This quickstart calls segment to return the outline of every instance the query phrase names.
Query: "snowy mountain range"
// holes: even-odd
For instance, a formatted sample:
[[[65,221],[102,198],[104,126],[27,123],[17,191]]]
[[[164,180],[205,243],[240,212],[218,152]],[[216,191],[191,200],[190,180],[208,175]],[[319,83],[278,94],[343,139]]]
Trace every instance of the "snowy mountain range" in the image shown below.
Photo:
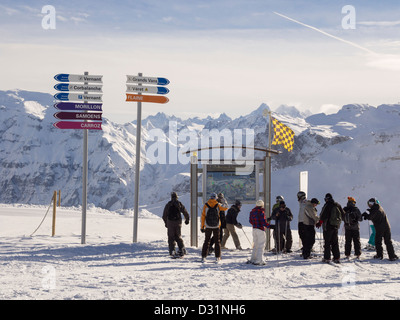
[[[289,153],[280,146],[276,147],[283,153],[273,157],[272,196],[283,194],[288,205],[296,214],[297,210],[296,194],[299,190],[299,172],[307,170],[309,174],[308,197],[317,197],[322,203],[325,193],[330,192],[338,202],[345,206],[348,195],[355,197],[361,210],[365,211],[367,199],[377,197],[387,212],[394,230],[400,234],[399,196],[400,182],[397,177],[400,170],[400,105],[381,105],[377,107],[363,104],[348,104],[333,115],[302,113],[294,107],[282,106],[275,110],[274,117],[293,129],[296,135],[293,153]],[[81,205],[82,179],[82,133],[78,130],[61,130],[53,127],[55,110],[53,96],[43,93],[15,90],[0,92],[0,203],[49,204],[53,190],[61,190],[63,206],[77,206]],[[217,130],[253,129],[255,134],[255,146],[267,146],[267,118],[263,116],[263,110],[270,109],[266,104],[262,104],[248,115],[233,119],[222,113],[218,118],[191,118],[185,120],[162,113],[150,116],[142,121],[142,142],[140,186],[140,201],[142,205],[167,200],[172,189],[183,195],[189,191],[189,164],[153,164],[146,155],[146,151],[154,142],[151,138],[151,130],[160,128],[167,146],[182,147],[171,134],[169,126],[170,120],[177,124],[177,133],[187,130],[199,136],[206,130]],[[88,203],[111,210],[133,207],[136,134],[136,121],[120,125],[103,118],[102,131],[89,131]]]

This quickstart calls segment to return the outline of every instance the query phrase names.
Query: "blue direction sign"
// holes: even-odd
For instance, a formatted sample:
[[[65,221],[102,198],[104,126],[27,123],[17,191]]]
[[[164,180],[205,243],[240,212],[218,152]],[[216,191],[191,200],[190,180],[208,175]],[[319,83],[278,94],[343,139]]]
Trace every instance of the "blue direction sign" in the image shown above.
[[[54,76],[54,79],[60,82],[79,82],[102,83],[102,76],[100,75],[85,75],[67,74],[58,74]]]
[[[69,91],[73,91],[102,92],[102,85],[93,85],[75,84],[63,83],[59,83],[55,85],[54,88],[59,91],[65,91],[63,92]]]
[[[101,102],[102,100],[102,95],[100,94],[84,94],[66,93],[62,92],[54,95],[54,98],[58,100],[65,101],[85,101],[83,100],[94,102]]]
[[[60,102],[55,104],[54,103],[54,107],[59,110],[68,111],[77,111],[81,110],[88,111],[102,111],[102,104],[98,104],[80,103],[64,102]]]

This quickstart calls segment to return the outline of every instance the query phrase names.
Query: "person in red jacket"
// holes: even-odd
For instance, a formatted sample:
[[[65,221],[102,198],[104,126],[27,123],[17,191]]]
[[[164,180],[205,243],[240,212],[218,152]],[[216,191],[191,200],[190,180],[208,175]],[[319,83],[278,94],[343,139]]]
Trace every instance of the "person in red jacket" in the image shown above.
[[[264,203],[261,199],[256,202],[256,207],[251,210],[249,218],[249,222],[253,227],[253,240],[254,244],[251,259],[247,262],[257,265],[264,265],[263,256],[266,239],[265,228],[269,228],[269,224],[266,219],[265,214],[264,207]]]

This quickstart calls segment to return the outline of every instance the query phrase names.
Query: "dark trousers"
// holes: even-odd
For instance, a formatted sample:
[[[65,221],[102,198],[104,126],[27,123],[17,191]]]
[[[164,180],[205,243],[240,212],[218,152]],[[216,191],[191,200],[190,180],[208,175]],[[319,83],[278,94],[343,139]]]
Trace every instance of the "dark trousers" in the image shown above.
[[[361,254],[360,231],[357,229],[352,230],[350,229],[345,229],[345,255],[348,256],[351,254],[352,244],[353,242],[354,244],[354,252],[356,256],[362,255]]]
[[[222,242],[223,234],[223,230],[222,226],[218,229],[220,230],[219,233],[219,237],[220,243]],[[210,240],[210,247],[212,248],[215,242],[214,236],[212,236]]]
[[[215,240],[215,257],[221,257],[220,237],[219,234],[221,229],[217,228],[206,228],[205,231],[205,238],[204,243],[202,249],[202,257],[207,257],[207,256],[209,249],[210,244],[211,236],[213,236]]]
[[[180,251],[184,248],[184,243],[181,234],[181,230],[182,224],[181,220],[175,221],[171,220],[167,220],[167,229],[168,241],[169,249],[170,253],[174,251],[175,247],[175,241],[177,244]]]
[[[378,258],[379,257],[383,257],[383,253],[382,240],[383,239],[386,246],[387,252],[390,259],[395,257],[395,253],[391,238],[391,232],[390,227],[386,226],[382,227],[375,227],[376,231],[375,240],[375,245]]]
[[[324,244],[324,259],[330,260],[331,258],[331,251],[333,255],[333,259],[339,259],[340,257],[340,253],[338,239],[338,228],[333,227],[328,225],[324,231],[323,230]]]
[[[310,257],[311,251],[313,246],[315,242],[315,230],[314,225],[306,225],[302,223],[299,223],[299,235],[302,242],[303,247],[302,248],[302,255],[305,259]]]
[[[292,244],[293,243],[291,230],[290,228],[289,221],[284,224],[278,223],[275,227],[274,232],[275,246],[277,251],[279,252],[285,249],[287,251],[291,250]]]

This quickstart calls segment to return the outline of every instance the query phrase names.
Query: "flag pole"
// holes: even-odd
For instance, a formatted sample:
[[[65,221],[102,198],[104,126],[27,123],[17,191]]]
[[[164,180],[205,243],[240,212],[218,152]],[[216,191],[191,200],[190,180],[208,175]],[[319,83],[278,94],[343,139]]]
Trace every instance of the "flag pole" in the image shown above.
[[[264,207],[267,219],[271,216],[271,153],[267,152],[264,163]],[[271,150],[272,142],[272,124],[271,111],[268,111],[269,124],[268,127],[268,150]],[[265,249],[269,251],[271,248],[270,238],[271,238],[270,230],[269,227],[266,231],[266,242]]]

